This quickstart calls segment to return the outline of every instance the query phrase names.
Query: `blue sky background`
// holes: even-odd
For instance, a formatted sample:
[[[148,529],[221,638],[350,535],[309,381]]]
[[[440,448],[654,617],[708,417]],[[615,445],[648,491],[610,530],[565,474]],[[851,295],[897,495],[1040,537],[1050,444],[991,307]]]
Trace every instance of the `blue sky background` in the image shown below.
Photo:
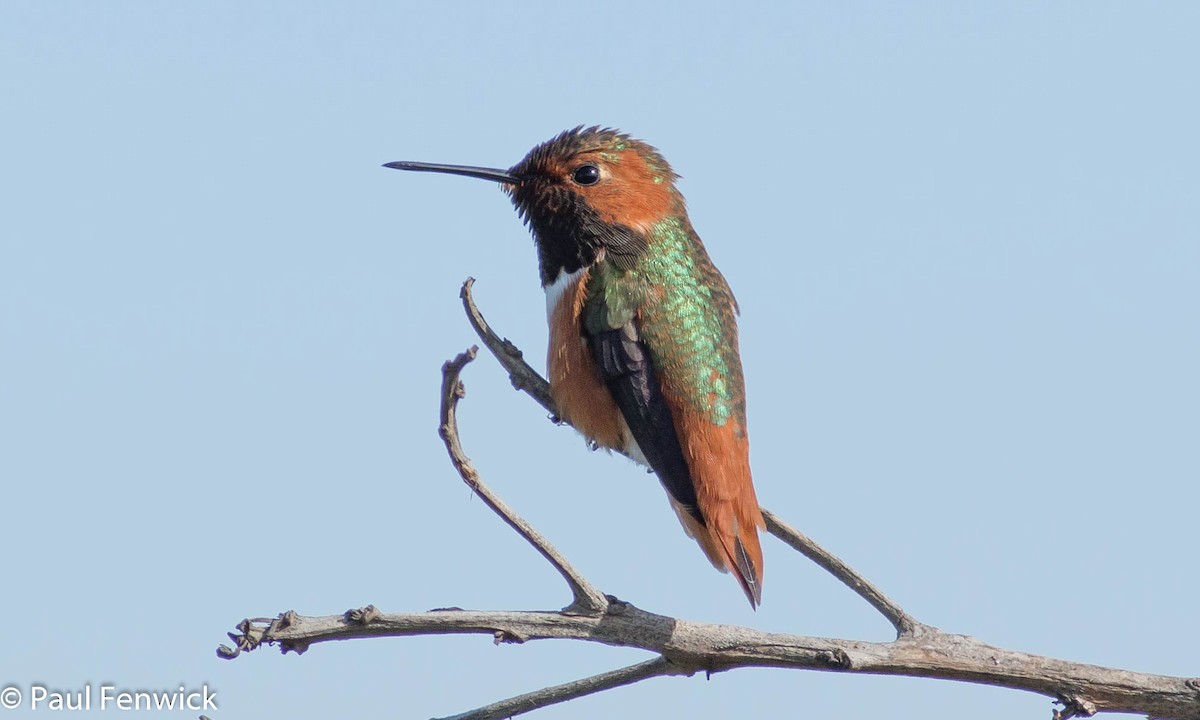
[[[727,4],[8,2],[0,6],[0,195],[0,544],[4,549],[0,684],[161,688],[207,683],[218,691],[219,717],[433,717],[641,660],[645,654],[591,645],[542,643],[494,648],[487,636],[386,639],[317,646],[301,658],[266,650],[224,663],[212,651],[243,616],[335,613],[372,602],[385,610],[558,608],[569,600],[559,578],[460,484],[435,433],[439,364],[475,341],[456,297],[469,274],[488,318],[542,367],[546,326],[532,243],[504,196],[489,183],[386,171],[381,162],[411,159],[508,167],[536,143],[578,123],[616,125],[658,146],[681,174],[693,221],[740,300],[755,475],[761,501],[856,566],[924,622],[1014,649],[1149,672],[1195,676],[1200,407],[1199,8],[1192,3],[772,3],[737,11]],[[623,459],[595,453],[517,392],[489,357],[468,368],[462,439],[487,480],[605,590],[658,613],[804,634],[888,640],[889,626],[847,590],[775,541],[767,539],[764,607],[753,614],[732,579],[714,573],[679,528],[656,482]],[[660,679],[541,712],[538,718],[677,717],[1049,717],[1048,700],[1005,690],[916,680],[746,669],[705,679]]]

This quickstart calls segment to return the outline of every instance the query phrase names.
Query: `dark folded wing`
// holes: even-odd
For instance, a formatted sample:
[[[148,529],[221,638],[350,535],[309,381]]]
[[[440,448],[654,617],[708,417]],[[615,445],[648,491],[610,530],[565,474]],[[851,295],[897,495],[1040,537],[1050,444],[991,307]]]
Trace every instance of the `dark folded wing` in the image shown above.
[[[648,348],[641,338],[633,318],[620,327],[587,334],[588,341],[605,382],[642,453],[667,490],[702,525],[706,524],[698,508],[695,488],[680,445],[672,415],[655,374]]]

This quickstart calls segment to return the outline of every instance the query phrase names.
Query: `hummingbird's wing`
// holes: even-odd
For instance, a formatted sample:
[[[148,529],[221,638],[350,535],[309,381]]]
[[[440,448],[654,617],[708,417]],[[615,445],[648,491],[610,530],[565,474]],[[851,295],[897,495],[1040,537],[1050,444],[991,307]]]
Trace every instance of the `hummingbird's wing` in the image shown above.
[[[603,379],[643,456],[677,504],[703,526],[704,521],[697,504],[695,487],[677,435],[671,411],[666,402],[652,364],[648,348],[641,338],[634,319],[630,318],[626,323],[615,329],[599,330],[588,334],[588,341]]]
[[[701,290],[697,276],[678,273],[667,282],[646,283],[643,275],[618,273],[603,263],[594,266],[583,306],[583,332],[600,375],[639,450],[667,490],[688,534],[695,538],[716,567],[734,572],[753,606],[760,602],[762,557],[757,532],[763,523],[751,481],[745,430],[743,382],[736,344],[735,304],[720,274],[709,265],[716,280]],[[674,313],[671,304],[687,306]]]

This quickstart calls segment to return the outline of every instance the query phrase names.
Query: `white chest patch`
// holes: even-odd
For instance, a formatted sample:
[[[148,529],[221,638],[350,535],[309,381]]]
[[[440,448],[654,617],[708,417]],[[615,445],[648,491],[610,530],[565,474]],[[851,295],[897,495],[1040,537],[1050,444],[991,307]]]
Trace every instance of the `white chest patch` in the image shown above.
[[[586,271],[582,268],[574,272],[569,273],[560,270],[559,275],[550,284],[543,286],[546,296],[547,319],[550,320],[553,314],[555,308],[563,295],[568,289],[573,287],[582,275]]]
[[[639,445],[632,437],[631,433],[626,428],[626,443],[623,451],[636,462],[644,466],[649,467],[648,461],[641,450]]]

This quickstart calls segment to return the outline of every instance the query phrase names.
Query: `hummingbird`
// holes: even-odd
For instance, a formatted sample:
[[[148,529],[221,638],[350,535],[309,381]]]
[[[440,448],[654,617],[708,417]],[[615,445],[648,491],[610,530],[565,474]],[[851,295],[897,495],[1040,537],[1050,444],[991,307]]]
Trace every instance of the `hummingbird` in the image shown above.
[[[551,393],[560,417],[581,432],[595,446],[619,450],[657,474],[683,527],[719,571],[733,573],[754,609],[761,603],[763,560],[758,531],[765,526],[751,479],[743,370],[739,353],[736,299],[691,224],[672,168],[656,149],[615,129],[579,126],[534,147],[520,162],[508,169],[402,161],[385,164],[388,168],[454,174],[496,182],[508,194],[535,241],[549,325],[548,371]]]

